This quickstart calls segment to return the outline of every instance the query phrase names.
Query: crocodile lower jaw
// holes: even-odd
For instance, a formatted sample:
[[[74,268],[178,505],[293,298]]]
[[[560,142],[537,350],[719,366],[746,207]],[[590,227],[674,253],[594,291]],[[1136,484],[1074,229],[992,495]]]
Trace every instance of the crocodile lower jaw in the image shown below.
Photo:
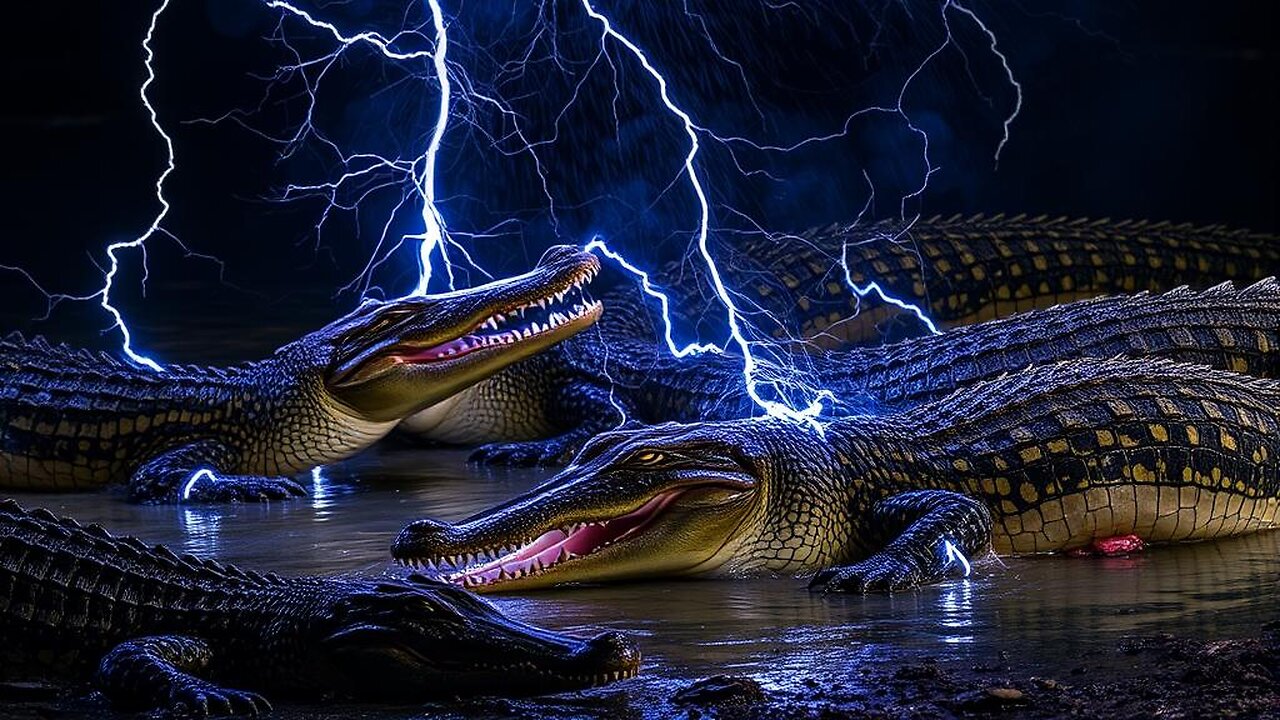
[[[445,575],[443,579],[469,588],[492,587],[508,581],[549,572],[561,565],[599,552],[617,543],[625,541],[643,532],[669,504],[685,492],[684,487],[659,494],[635,511],[607,520],[573,524],[563,528],[552,530],[491,560],[486,559],[498,553],[482,553],[475,563]]]

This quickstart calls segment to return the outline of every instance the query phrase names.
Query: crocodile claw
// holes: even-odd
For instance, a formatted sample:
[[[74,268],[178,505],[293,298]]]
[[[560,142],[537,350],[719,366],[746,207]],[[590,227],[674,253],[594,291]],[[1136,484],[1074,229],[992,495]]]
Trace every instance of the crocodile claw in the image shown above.
[[[237,715],[242,716],[254,716],[269,712],[272,708],[269,702],[262,696],[252,692],[223,688],[203,681],[195,680],[175,687],[170,695],[170,709],[179,716],[200,717]]]
[[[185,503],[258,502],[288,499],[307,496],[307,490],[295,480],[285,477],[219,476],[205,473],[193,479],[187,487],[183,489],[181,500]]]
[[[556,437],[550,440],[488,444],[475,449],[468,458],[468,462],[490,465],[503,465],[517,467],[548,466],[560,466],[568,464],[578,450],[578,444],[562,441]]]
[[[925,574],[911,564],[888,555],[880,553],[852,565],[828,568],[816,574],[809,584],[810,590],[821,590],[824,594],[837,593],[852,593],[859,594],[900,592],[916,588],[930,581]]]

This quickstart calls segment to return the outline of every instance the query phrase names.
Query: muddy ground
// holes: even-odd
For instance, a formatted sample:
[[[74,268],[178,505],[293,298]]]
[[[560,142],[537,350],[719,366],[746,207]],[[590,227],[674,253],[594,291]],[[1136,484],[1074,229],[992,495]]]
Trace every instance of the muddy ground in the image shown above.
[[[790,687],[766,689],[750,678],[727,675],[655,683],[636,680],[593,691],[532,700],[487,699],[415,708],[327,707],[282,706],[272,715],[282,718],[464,718],[586,718],[616,720],[668,718],[747,720],[854,718],[1109,718],[1120,719],[1280,718],[1280,620],[1261,627],[1255,637],[1207,642],[1167,634],[1123,638],[1108,656],[1084,657],[1050,675],[1030,675],[1019,670],[1021,658],[1015,649],[1000,653],[987,664],[965,665],[941,659],[867,666],[859,670],[860,682],[830,683],[816,667],[809,676],[797,677]],[[0,686],[0,714],[7,718],[130,717],[109,711],[97,695],[67,694],[39,685]]]

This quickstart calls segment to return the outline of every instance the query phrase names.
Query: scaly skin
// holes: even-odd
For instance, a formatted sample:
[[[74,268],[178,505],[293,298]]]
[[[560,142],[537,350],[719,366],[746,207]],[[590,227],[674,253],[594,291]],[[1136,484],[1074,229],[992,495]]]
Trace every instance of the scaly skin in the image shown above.
[[[923,304],[941,326],[956,326],[1108,293],[1170,290],[1183,284],[1202,289],[1230,279],[1244,286],[1280,272],[1280,241],[1272,235],[1150,222],[980,217],[923,220],[908,228],[890,222],[860,227],[834,227],[787,238],[753,239],[724,251],[721,265],[727,284],[740,294],[740,305],[760,321],[759,307],[784,323],[773,328],[780,337],[799,337],[832,347],[881,337],[897,310],[851,293],[838,262],[843,255],[860,287],[874,279],[896,296]],[[741,360],[733,356],[705,355],[678,361],[667,358],[657,319],[639,290],[629,287],[604,296],[608,309],[596,332],[582,334],[547,353],[510,368],[408,419],[400,426],[406,435],[436,442],[491,445],[473,456],[478,461],[517,464],[562,464],[592,434],[619,425],[619,407],[629,420],[647,423],[749,416],[755,407],[741,402]],[[676,294],[673,306],[681,327],[695,327],[704,288],[688,281],[686,266],[674,263],[654,278],[658,285]],[[971,361],[1013,371],[1026,363],[1008,365],[1009,355],[990,361],[1003,337],[982,335],[988,346]],[[1075,343],[1045,343],[1038,349],[1040,361],[1081,356]],[[849,402],[907,399],[915,391],[895,386],[886,398],[860,396],[857,381],[851,393],[836,393]],[[1208,340],[1203,352],[1213,355],[1218,343],[1192,322],[1185,330],[1196,337],[1181,345],[1193,354],[1193,345]],[[874,355],[837,356],[838,362],[867,363],[875,370]],[[1170,316],[1155,332],[1183,335]],[[934,386],[932,397],[959,386],[943,382]],[[1143,343],[1140,327],[1129,337],[1131,347]],[[1054,327],[1057,337],[1071,339],[1071,331]],[[821,358],[812,361],[819,376],[825,372]],[[902,350],[920,363],[929,356]],[[1218,357],[1228,369],[1240,360]]]
[[[862,287],[874,280],[895,297],[922,306],[942,327],[955,327],[1105,294],[1164,291],[1182,285],[1203,288],[1229,279],[1244,285],[1280,273],[1280,244],[1276,235],[1213,226],[1125,220],[982,215],[923,220],[905,227],[897,223],[826,228],[800,237],[817,248],[832,248],[834,238],[842,242],[853,282]],[[801,329],[804,337],[826,337],[828,342],[875,342],[883,335],[885,322],[904,313],[889,305],[858,315],[858,302],[830,271],[807,256],[796,258],[784,242],[745,249],[758,269],[755,278],[779,278],[784,288],[795,286],[804,292],[799,302],[805,314]]]
[[[84,527],[43,510],[25,511],[12,500],[0,501],[0,674],[5,679],[93,680],[113,703],[126,709],[165,709],[187,714],[255,714],[271,707],[261,693],[313,703],[334,699],[379,702],[415,702],[473,695],[524,695],[578,689],[629,677],[636,673],[640,655],[631,642],[615,632],[583,640],[517,623],[465,591],[417,576],[404,579],[287,578],[250,572],[111,535],[98,526]]]
[[[1226,536],[1280,527],[1280,382],[1161,360],[1085,360],[1039,366],[972,385],[947,397],[887,416],[852,416],[827,424],[822,432],[772,419],[656,426],[639,432],[609,432],[588,444],[570,467],[536,490],[455,525],[423,520],[406,527],[392,547],[395,557],[413,564],[474,553],[499,559],[449,570],[450,579],[478,590],[522,590],[559,584],[694,574],[818,573],[812,585],[830,591],[896,591],[939,580],[961,563],[955,555],[971,556],[989,546],[1004,554],[1056,552],[1083,547],[1098,539],[1132,534],[1153,545]]]
[[[555,248],[528,274],[460,292],[366,304],[348,316],[283,347],[267,359],[231,368],[171,366],[158,373],[134,367],[110,357],[22,339],[0,341],[0,488],[8,490],[78,490],[128,482],[131,500],[152,502],[280,499],[305,492],[290,476],[350,456],[385,435],[401,419],[454,394],[499,369],[546,348],[593,323],[601,307],[580,295],[580,285],[589,281],[599,267],[595,257],[566,248]],[[519,332],[523,306],[556,320],[529,335]],[[540,306],[555,297],[549,310]]]
[[[944,396],[962,386],[1034,364],[1081,357],[1161,357],[1265,377],[1280,377],[1280,282],[1267,280],[1237,291],[1226,284],[1200,293],[1183,288],[1164,294],[1095,298],[982,323],[890,345],[797,356],[804,381],[832,391],[842,404],[833,409],[840,414],[912,405]],[[725,420],[752,416],[755,409],[743,386],[740,359],[732,356],[672,357],[662,346],[611,333],[607,318],[600,332],[586,333],[543,355],[516,365],[447,401],[454,423],[440,423],[433,432],[455,442],[515,440],[482,447],[472,458],[511,464],[564,464],[594,435],[619,425],[621,409],[630,421],[646,424]],[[609,313],[626,304],[608,300]]]

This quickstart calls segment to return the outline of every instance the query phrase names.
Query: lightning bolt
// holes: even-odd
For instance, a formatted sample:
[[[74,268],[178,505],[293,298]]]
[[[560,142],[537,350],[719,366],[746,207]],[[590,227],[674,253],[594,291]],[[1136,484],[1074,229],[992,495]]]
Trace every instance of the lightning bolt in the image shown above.
[[[134,350],[130,331],[121,312],[111,304],[111,293],[119,268],[117,253],[123,250],[136,249],[143,252],[145,265],[145,244],[148,238],[162,231],[161,224],[170,211],[170,205],[164,194],[164,183],[176,167],[173,141],[160,124],[156,110],[149,97],[148,92],[156,77],[153,65],[154,57],[152,42],[159,19],[169,5],[169,0],[163,0],[153,14],[142,44],[147,75],[140,88],[139,94],[141,101],[147,112],[152,126],[164,143],[166,154],[166,166],[155,182],[155,193],[160,209],[147,229],[133,240],[109,244],[106,250],[110,266],[104,277],[104,284],[100,292],[100,305],[113,319],[122,336],[122,351],[132,361],[156,371],[162,371],[161,366],[149,357],[140,354]]]
[[[657,107],[679,123],[687,142],[677,178],[685,180],[697,203],[697,225],[692,242],[718,304],[722,307],[729,336],[724,344],[696,341],[681,345],[675,341],[670,299],[651,280],[650,275],[597,235],[584,246],[612,260],[639,280],[643,293],[657,301],[663,322],[666,347],[677,358],[734,348],[741,357],[745,391],[764,414],[811,424],[835,398],[825,389],[807,387],[799,375],[774,358],[762,359],[756,352],[762,341],[752,339],[752,327],[722,274],[710,247],[711,215],[706,180],[698,164],[704,140],[728,149],[738,169],[746,173],[733,148],[745,147],[765,153],[787,153],[849,135],[855,119],[873,113],[897,116],[921,141],[921,184],[899,201],[905,219],[907,203],[923,195],[936,168],[930,159],[928,135],[914,122],[903,103],[916,78],[948,47],[956,45],[948,12],[960,13],[983,32],[1017,94],[1015,107],[1003,124],[1003,135],[995,152],[996,162],[1009,138],[1009,129],[1022,105],[1021,89],[991,30],[972,11],[955,0],[945,0],[938,5],[946,36],[906,75],[893,103],[863,108],[848,115],[841,130],[784,144],[760,142],[742,136],[718,134],[698,123],[682,103],[677,103],[668,79],[647,52],[591,0],[579,0],[582,11],[600,29],[598,54],[575,84],[572,95],[557,115],[556,126],[576,101],[590,71],[606,63],[618,77],[618,66],[610,50],[611,44],[637,63],[657,89]],[[433,70],[431,82],[439,92],[439,103],[427,145],[415,162],[366,154],[339,154],[345,173],[333,182],[289,186],[287,194],[336,191],[344,184],[383,169],[410,180],[420,207],[421,232],[390,243],[386,237],[399,206],[387,217],[378,246],[360,275],[365,277],[406,240],[418,241],[419,275],[413,294],[425,293],[432,278],[433,257],[437,254],[453,288],[454,280],[449,249],[458,249],[470,265],[483,272],[466,253],[466,248],[451,236],[437,202],[436,171],[443,138],[449,128],[454,89],[448,57],[449,43],[445,13],[438,0],[424,0],[430,12],[432,50],[401,50],[398,43],[408,36],[423,35],[419,28],[408,29],[389,37],[371,31],[347,32],[285,0],[266,0],[265,6],[289,14],[330,35],[340,46],[331,55],[299,62],[292,70],[315,66],[322,68],[308,88],[312,104],[300,133],[318,133],[311,123],[316,88],[328,66],[347,48],[358,44],[373,48],[389,61],[405,62],[430,59]],[[464,100],[492,107],[510,122],[520,143],[513,152],[526,152],[533,160],[553,225],[558,226],[544,158],[537,151],[558,138],[531,138],[524,133],[520,116],[495,93],[483,92],[463,75]],[[920,306],[893,296],[878,282],[854,283],[846,245],[838,259],[846,284],[859,299],[873,296],[914,316],[929,333],[940,331]],[[699,25],[716,57],[736,70],[745,87],[747,80],[744,67],[722,53],[710,36],[705,19],[684,3],[684,15]],[[288,140],[292,147],[300,137],[296,135]],[[761,113],[753,95],[750,103]],[[495,147],[505,138],[493,138]],[[531,45],[524,59],[533,55]]]
[[[633,55],[657,84],[661,101],[668,111],[679,118],[689,139],[689,150],[683,161],[684,172],[697,199],[699,210],[699,221],[696,239],[698,250],[706,266],[715,292],[726,311],[726,318],[731,339],[741,353],[745,386],[751,399],[769,415],[795,421],[809,422],[823,411],[821,400],[815,400],[801,410],[760,395],[756,377],[758,364],[743,330],[744,320],[721,276],[720,270],[708,246],[710,212],[707,197],[695,163],[700,148],[698,130],[690,115],[672,100],[666,78],[656,69],[642,49],[627,37],[616,30],[609,18],[597,11],[589,0],[580,0],[589,17],[600,23],[603,29],[602,44],[606,38],[611,38]],[[673,347],[669,303],[664,299],[662,303],[666,328],[665,335],[668,345]],[[678,350],[677,355],[704,350],[708,347],[694,344]],[[658,294],[649,282],[647,275],[640,274],[646,293],[651,295]],[[603,248],[603,242],[598,239],[587,245]],[[624,267],[635,272],[634,267],[624,262]],[[609,252],[610,257],[621,259],[616,253]]]
[[[903,80],[893,101],[853,111],[837,131],[783,142],[755,140],[740,134],[718,133],[698,122],[651,54],[627,34],[596,0],[578,0],[582,12],[598,33],[596,56],[572,82],[572,95],[555,116],[553,134],[539,138],[526,131],[523,117],[499,92],[477,84],[451,55],[450,19],[439,0],[420,0],[428,11],[419,25],[403,24],[397,32],[351,31],[288,0],[262,0],[262,6],[280,14],[279,37],[283,40],[285,19],[306,24],[334,42],[333,51],[306,58],[285,43],[297,62],[281,66],[278,76],[299,79],[309,104],[298,127],[281,136],[251,127],[237,111],[205,122],[231,120],[280,145],[285,158],[313,140],[337,159],[341,172],[321,182],[288,184],[281,199],[322,196],[330,201],[316,224],[317,238],[332,209],[355,209],[364,198],[384,188],[401,187],[402,196],[381,222],[381,233],[362,270],[345,289],[361,284],[361,295],[369,293],[373,271],[409,242],[415,244],[417,275],[409,294],[426,294],[438,271],[445,273],[450,289],[456,287],[455,268],[465,267],[487,276],[461,240],[491,238],[508,231],[518,221],[507,217],[488,229],[465,232],[446,223],[437,182],[444,141],[454,119],[465,121],[501,155],[525,153],[532,159],[552,226],[558,233],[557,204],[549,178],[554,164],[539,151],[558,140],[560,125],[596,67],[612,68],[615,92],[613,112],[616,125],[620,65],[634,62],[657,93],[653,109],[678,123],[685,148],[671,186],[684,182],[697,204],[697,223],[690,242],[728,329],[725,341],[676,343],[670,298],[644,270],[598,234],[584,246],[606,257],[637,278],[645,295],[655,300],[664,322],[664,342],[675,357],[734,351],[741,359],[746,392],[765,415],[813,424],[837,398],[824,389],[807,386],[795,363],[759,335],[749,316],[756,310],[727,284],[711,248],[713,234],[709,179],[702,157],[704,145],[725,150],[740,174],[771,174],[747,168],[738,151],[783,154],[850,135],[856,119],[873,113],[895,117],[920,140],[921,184],[900,199],[900,214],[909,228],[908,202],[923,195],[936,168],[930,158],[929,138],[903,105],[918,76],[949,46],[964,52],[952,35],[951,21],[962,19],[982,32],[1016,94],[1016,103],[1004,122],[994,158],[997,165],[1022,105],[1022,90],[992,31],[973,11],[956,0],[940,0],[938,6],[945,35]],[[314,124],[319,86],[350,48],[368,48],[389,63],[403,67],[436,103],[424,142],[403,155],[346,151]],[[85,296],[44,294],[51,301],[97,299],[120,333],[124,354],[139,365],[161,371],[161,365],[138,351],[122,312],[111,302],[125,252],[142,254],[145,284],[147,241],[158,236],[181,243],[163,226],[171,208],[163,187],[176,167],[173,141],[161,125],[149,92],[156,77],[152,44],[158,23],[171,1],[162,0],[150,20],[142,45],[147,75],[138,92],[154,129],[164,143],[167,161],[154,186],[160,209],[148,227],[133,240],[109,244],[101,289]],[[567,75],[577,72],[560,58],[554,20],[544,17],[544,2],[537,4],[537,26],[519,60],[501,64],[499,74],[524,72],[524,64],[543,61]],[[922,307],[895,297],[876,281],[854,283],[847,246],[831,262],[842,267],[845,283],[858,298],[874,297],[913,315],[928,332],[939,331]],[[724,63],[741,81],[757,115],[764,115],[750,88],[745,67],[725,54],[711,37],[706,19],[683,0],[683,17],[701,32],[717,62]],[[497,114],[511,129],[490,136],[473,118],[481,107]],[[414,212],[416,229],[410,233],[395,233],[402,213]],[[772,237],[763,226],[729,206],[727,212],[750,221],[765,237]],[[534,48],[539,41],[550,45],[548,57],[538,58]],[[909,242],[905,235],[882,239],[889,242]],[[464,35],[460,52],[469,50]]]
[[[332,36],[344,49],[360,43],[374,48],[390,61],[431,60],[440,97],[437,114],[428,144],[418,163],[367,155],[343,156],[343,166],[350,167],[353,162],[368,161],[360,169],[346,173],[336,181],[315,185],[289,185],[285,195],[323,190],[335,191],[346,182],[365,176],[378,169],[390,169],[410,177],[421,202],[422,233],[406,236],[401,239],[419,241],[419,274],[412,295],[426,295],[432,278],[433,254],[439,253],[451,289],[456,288],[448,248],[452,241],[437,203],[436,168],[443,138],[448,128],[452,91],[447,59],[448,37],[443,11],[438,0],[425,0],[431,12],[435,50],[402,51],[395,48],[396,40],[371,31],[347,34],[332,23],[319,19],[309,12],[283,0],[268,0],[265,4],[268,8],[283,11]],[[312,88],[307,123],[289,142],[295,145],[304,131],[313,127],[310,118],[314,111],[316,99]],[[362,275],[372,270],[378,254],[376,250]],[[384,227],[383,242],[393,217],[389,217]],[[330,62],[337,57],[336,53],[328,58]]]
[[[451,267],[444,242],[446,235],[445,225],[436,203],[435,179],[436,163],[442,139],[448,125],[451,88],[446,61],[448,41],[441,8],[437,0],[427,0],[431,10],[436,37],[436,51],[432,60],[440,92],[439,112],[429,145],[424,155],[424,167],[420,181],[424,230],[420,252],[420,280],[413,294],[425,295],[431,278],[431,253],[438,247],[441,255],[442,262],[447,271]],[[450,270],[450,288],[454,287],[454,281]]]
[[[928,135],[917,126],[904,108],[905,97],[915,79],[946,48],[955,44],[947,11],[953,9],[969,18],[989,39],[991,52],[998,58],[1016,94],[1015,106],[1003,123],[1003,135],[995,151],[996,164],[1009,138],[1009,129],[1022,107],[1021,86],[1015,78],[1005,55],[999,51],[995,35],[975,13],[953,0],[942,2],[940,12],[946,36],[906,78],[899,91],[894,105],[864,108],[848,116],[841,132],[806,138],[786,146],[761,143],[739,136],[720,136],[695,123],[691,116],[671,99],[667,80],[638,45],[619,31],[609,17],[598,11],[589,0],[580,0],[587,14],[601,25],[603,32],[601,43],[610,38],[627,50],[657,84],[660,99],[666,110],[680,121],[689,140],[689,149],[683,163],[683,171],[697,199],[700,212],[696,243],[717,297],[725,309],[731,341],[742,354],[744,379],[749,396],[767,415],[795,421],[812,422],[823,410],[823,400],[834,399],[828,391],[818,390],[804,408],[762,397],[757,379],[761,364],[752,353],[752,344],[744,333],[745,321],[722,277],[708,245],[710,215],[706,193],[695,163],[700,147],[699,136],[704,135],[727,147],[737,143],[765,152],[791,152],[811,144],[824,142],[849,134],[853,120],[868,113],[887,113],[899,116],[910,130],[921,138],[924,167],[921,186],[901,199],[902,215],[906,214],[906,202],[925,193],[930,177],[937,169],[930,160]],[[586,247],[601,252],[641,280],[643,292],[658,300],[665,325],[664,339],[671,352],[679,357],[702,352],[723,352],[725,348],[712,344],[693,343],[680,347],[673,341],[669,299],[653,286],[647,273],[627,261],[597,236]],[[840,261],[847,286],[861,299],[873,294],[882,301],[912,314],[929,333],[940,334],[939,328],[919,306],[893,296],[874,280],[860,285],[851,278],[847,243],[842,249]],[[770,364],[771,385],[778,385],[777,365]],[[706,27],[700,16],[691,14],[686,3],[685,12]],[[741,66],[725,58],[717,51],[717,55],[741,70]],[[742,165],[734,155],[735,164],[741,169]]]

